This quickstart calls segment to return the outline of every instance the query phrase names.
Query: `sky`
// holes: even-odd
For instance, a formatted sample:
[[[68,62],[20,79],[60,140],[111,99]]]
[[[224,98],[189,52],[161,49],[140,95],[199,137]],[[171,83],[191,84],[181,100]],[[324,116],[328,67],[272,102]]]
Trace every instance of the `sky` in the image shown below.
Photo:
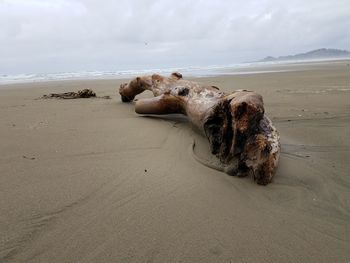
[[[195,1],[183,0],[179,1],[169,0],[156,1],[142,0],[0,0],[0,74],[45,73],[89,71],[108,71],[196,66],[223,65],[258,60],[270,55],[275,56],[294,54],[324,47],[329,48],[350,49],[350,0],[230,0],[201,0]]]

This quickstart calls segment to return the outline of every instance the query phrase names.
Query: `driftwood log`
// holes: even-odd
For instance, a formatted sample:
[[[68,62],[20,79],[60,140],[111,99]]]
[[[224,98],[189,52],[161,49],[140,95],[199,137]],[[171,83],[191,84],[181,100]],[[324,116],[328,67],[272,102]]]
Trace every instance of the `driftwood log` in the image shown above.
[[[174,73],[169,77],[165,77],[155,74],[151,76],[138,77],[120,86],[119,92],[123,102],[133,101],[136,95],[146,90],[153,92],[155,98],[138,99],[135,104],[135,111],[140,114],[165,114],[180,113],[188,116],[189,120],[205,134],[209,141],[211,153],[217,156],[229,174],[240,176],[250,176],[259,184],[265,185],[269,183],[275,173],[278,163],[280,151],[279,135],[269,119],[264,113],[263,100],[261,95],[250,91],[241,90],[228,94],[221,91],[216,86],[208,86],[195,82],[183,80],[181,73]]]

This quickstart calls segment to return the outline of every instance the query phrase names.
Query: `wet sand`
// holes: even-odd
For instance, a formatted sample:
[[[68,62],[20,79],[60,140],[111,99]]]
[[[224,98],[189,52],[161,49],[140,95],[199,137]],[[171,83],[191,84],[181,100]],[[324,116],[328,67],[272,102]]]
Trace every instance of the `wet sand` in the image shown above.
[[[350,71],[349,60],[336,63],[306,64],[294,66],[291,72],[252,74],[196,79],[219,87],[223,90],[248,89],[263,94],[266,111],[280,132],[282,151],[279,168],[273,182],[265,187],[254,184],[249,178],[232,177],[202,165],[193,158],[191,148],[193,137],[197,143],[202,158],[210,158],[206,142],[192,130],[186,119],[180,116],[166,117],[145,117],[136,115],[132,104],[122,103],[116,92],[121,80],[60,81],[0,86],[0,262],[350,262]],[[76,100],[36,99],[51,92],[76,91],[83,88],[93,88],[99,96],[111,95],[112,99],[82,99]],[[152,96],[146,92],[142,97]]]

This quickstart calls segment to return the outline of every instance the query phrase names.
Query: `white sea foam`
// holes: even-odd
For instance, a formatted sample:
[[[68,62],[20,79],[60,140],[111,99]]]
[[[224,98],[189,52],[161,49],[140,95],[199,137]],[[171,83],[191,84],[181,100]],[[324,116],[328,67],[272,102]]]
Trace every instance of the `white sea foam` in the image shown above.
[[[0,75],[0,84],[25,83],[39,82],[59,80],[70,80],[93,79],[125,79],[137,76],[138,75],[144,75],[156,73],[166,75],[176,71],[180,72],[187,77],[204,77],[208,76],[231,75],[256,74],[291,71],[291,69],[274,69],[270,67],[274,66],[287,64],[305,63],[305,61],[296,61],[284,62],[273,61],[269,62],[257,62],[223,65],[214,65],[202,67],[198,66],[189,67],[167,68],[136,70],[101,71],[64,72],[56,73],[28,74],[6,75]],[[314,64],[320,62],[316,60],[317,61],[308,61]]]
[[[45,81],[64,80],[98,79],[125,79],[137,76],[138,75],[144,75],[156,73],[166,75],[176,71],[180,72],[187,77],[200,77],[222,75],[243,74],[260,73],[264,73],[271,72],[271,70],[267,71],[260,70],[248,71],[239,71],[237,67],[227,66],[212,66],[210,67],[199,67],[177,68],[160,69],[138,70],[107,71],[95,71],[73,72],[52,73],[44,74],[29,74],[7,75],[0,75],[0,84],[24,83],[41,82]],[[240,68],[242,69],[248,67],[245,66]]]

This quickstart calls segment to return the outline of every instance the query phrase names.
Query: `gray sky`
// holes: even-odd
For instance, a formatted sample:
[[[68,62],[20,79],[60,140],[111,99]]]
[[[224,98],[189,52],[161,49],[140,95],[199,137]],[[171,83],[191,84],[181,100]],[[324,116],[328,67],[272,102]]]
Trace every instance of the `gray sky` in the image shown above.
[[[227,1],[213,0],[191,1],[183,0],[179,1],[169,0],[156,1],[138,0],[0,0],[0,74],[63,72],[90,70],[111,70],[210,65],[229,64],[260,59],[268,55],[284,55],[301,52],[323,47],[346,49],[350,49],[350,0],[261,0]]]

